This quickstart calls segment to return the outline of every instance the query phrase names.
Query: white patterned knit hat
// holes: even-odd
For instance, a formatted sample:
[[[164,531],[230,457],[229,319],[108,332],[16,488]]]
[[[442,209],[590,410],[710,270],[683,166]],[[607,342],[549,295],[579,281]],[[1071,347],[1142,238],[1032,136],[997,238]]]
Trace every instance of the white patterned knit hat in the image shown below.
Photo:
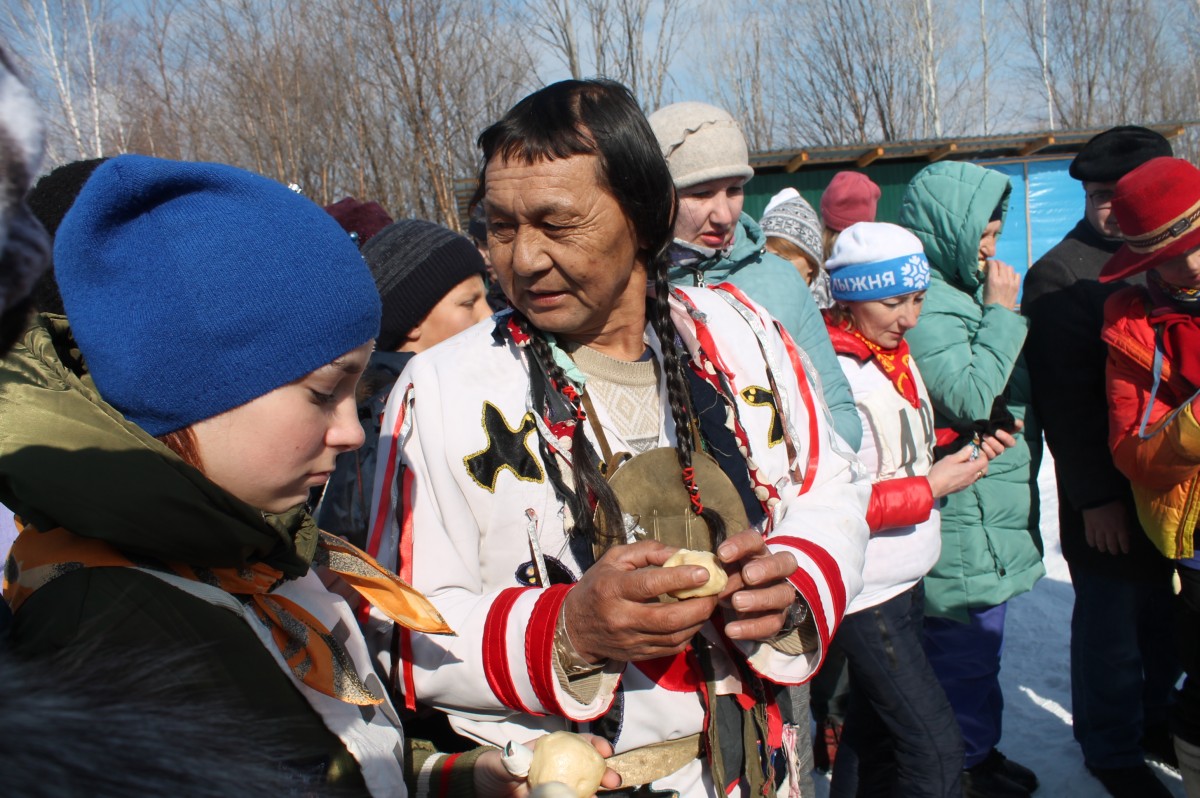
[[[930,283],[930,267],[919,239],[904,228],[890,223],[860,222],[847,227],[838,238],[826,266],[830,276],[833,299],[848,302],[880,300],[926,290]]]
[[[769,203],[760,223],[763,232],[766,236],[780,238],[790,242],[798,247],[811,258],[814,264],[820,264],[822,259],[822,224],[816,212],[809,203],[793,189],[785,189],[774,196]]]

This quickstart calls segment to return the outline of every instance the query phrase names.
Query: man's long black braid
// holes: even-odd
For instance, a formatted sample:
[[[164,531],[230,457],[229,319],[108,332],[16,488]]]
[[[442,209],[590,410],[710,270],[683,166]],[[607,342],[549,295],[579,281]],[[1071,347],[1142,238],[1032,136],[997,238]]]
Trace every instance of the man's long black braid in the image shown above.
[[[568,504],[575,524],[568,534],[605,546],[625,542],[625,533],[621,510],[615,494],[602,473],[586,434],[581,399],[556,361],[546,338],[519,313],[514,312],[514,321],[530,338],[529,348],[554,388],[575,413],[577,422],[572,435],[572,471],[574,489],[562,497]],[[686,363],[679,353],[674,326],[670,318],[667,266],[664,261],[656,268],[654,301],[650,321],[660,342],[669,403],[676,430],[676,452],[684,485],[691,499],[691,510],[704,520],[709,529],[714,549],[725,537],[725,524],[717,512],[703,505],[693,471],[693,414],[689,384],[685,371]]]
[[[667,275],[668,266],[665,257],[660,257],[655,273],[655,288],[654,311],[651,315],[651,322],[659,339],[663,358],[663,370],[668,391],[668,400],[676,430],[676,453],[685,487],[688,491],[694,513],[702,518],[708,527],[712,541],[713,551],[724,540],[726,531],[724,521],[716,511],[702,504],[699,486],[694,479],[693,462],[693,432],[696,424],[688,378],[685,369],[689,367],[679,352],[675,327],[670,318],[670,287]]]

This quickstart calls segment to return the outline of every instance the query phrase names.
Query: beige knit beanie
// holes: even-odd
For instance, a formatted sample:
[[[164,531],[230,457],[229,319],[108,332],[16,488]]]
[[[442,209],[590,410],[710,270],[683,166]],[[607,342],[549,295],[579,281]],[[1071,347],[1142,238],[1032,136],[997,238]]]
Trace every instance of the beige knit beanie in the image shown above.
[[[712,180],[731,177],[752,177],[754,173],[749,164],[747,146],[742,131],[729,113],[719,108],[699,102],[680,102],[661,108],[649,117],[649,121],[668,165],[676,188],[682,189]]]

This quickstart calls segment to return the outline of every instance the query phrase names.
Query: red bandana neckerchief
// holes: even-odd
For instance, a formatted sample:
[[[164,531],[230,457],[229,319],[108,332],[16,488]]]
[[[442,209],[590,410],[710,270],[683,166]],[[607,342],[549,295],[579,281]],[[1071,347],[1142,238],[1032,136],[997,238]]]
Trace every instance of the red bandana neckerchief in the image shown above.
[[[836,353],[853,356],[863,361],[871,359],[891,382],[899,394],[914,408],[919,407],[920,401],[911,366],[912,361],[907,342],[902,339],[895,349],[885,349],[864,337],[856,330],[850,330],[846,324],[832,324],[827,318],[827,328]]]

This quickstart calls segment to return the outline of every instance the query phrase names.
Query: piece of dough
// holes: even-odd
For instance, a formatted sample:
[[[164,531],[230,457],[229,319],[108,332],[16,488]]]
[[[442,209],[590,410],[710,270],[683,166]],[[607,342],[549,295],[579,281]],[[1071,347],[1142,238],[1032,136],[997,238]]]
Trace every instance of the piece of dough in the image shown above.
[[[709,573],[708,581],[701,586],[674,591],[668,594],[675,598],[682,599],[715,595],[721,592],[728,582],[728,577],[715,554],[711,552],[682,549],[671,556],[662,567],[672,567],[684,565],[699,565],[705,568]]]
[[[591,744],[579,735],[564,731],[556,731],[540,739],[534,751],[528,774],[528,783],[531,789],[550,782],[561,782],[575,792],[579,798],[588,798],[596,793],[606,769],[605,760]]]

